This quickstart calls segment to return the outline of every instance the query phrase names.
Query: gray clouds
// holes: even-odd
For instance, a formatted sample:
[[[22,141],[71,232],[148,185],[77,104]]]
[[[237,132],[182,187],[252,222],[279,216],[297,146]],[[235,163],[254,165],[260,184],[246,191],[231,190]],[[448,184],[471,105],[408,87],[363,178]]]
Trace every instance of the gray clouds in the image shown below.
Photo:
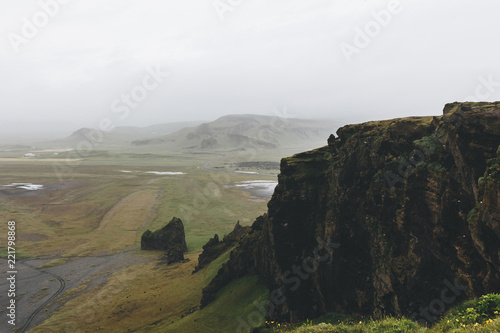
[[[437,115],[446,102],[459,101],[474,95],[480,77],[491,76],[500,83],[500,71],[497,64],[500,48],[496,39],[500,26],[497,16],[500,4],[495,0],[459,1],[401,0],[402,10],[348,63],[340,47],[343,42],[353,44],[357,29],[363,30],[374,19],[372,13],[387,9],[390,0],[361,1],[285,0],[266,1],[262,0],[220,1],[236,4],[221,20],[211,0],[168,1],[164,0],[73,0],[61,5],[58,12],[28,43],[19,45],[20,53],[15,53],[7,33],[22,35],[23,18],[30,20],[41,9],[38,1],[17,2],[0,0],[3,37],[0,41],[0,55],[2,128],[21,123],[49,128],[66,126],[72,130],[82,126],[95,127],[104,116],[116,119],[117,125],[144,125],[185,120],[210,120],[226,114],[237,113],[273,114],[273,109],[286,106],[290,113],[299,117],[334,118],[350,122],[413,115]],[[111,108],[112,102],[139,84],[147,74],[146,67],[160,65],[171,74],[161,86],[150,93],[125,120],[117,119]],[[488,95],[490,100],[500,99],[500,86]]]

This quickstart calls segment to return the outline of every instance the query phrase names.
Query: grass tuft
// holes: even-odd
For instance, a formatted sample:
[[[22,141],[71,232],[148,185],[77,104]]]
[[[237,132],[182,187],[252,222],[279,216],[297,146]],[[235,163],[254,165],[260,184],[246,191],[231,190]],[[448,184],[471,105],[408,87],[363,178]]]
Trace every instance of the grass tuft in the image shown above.
[[[396,318],[390,317],[378,320],[357,319],[339,314],[329,314],[313,320],[307,320],[303,323],[295,324],[271,322],[266,322],[266,328],[262,327],[258,332],[265,333],[367,333],[383,333],[387,332],[394,333],[414,332],[421,333],[448,332],[452,333],[457,332],[500,332],[500,295],[496,294],[487,294],[475,300],[467,301],[453,308],[437,324],[430,328],[424,327],[415,322],[405,318]]]

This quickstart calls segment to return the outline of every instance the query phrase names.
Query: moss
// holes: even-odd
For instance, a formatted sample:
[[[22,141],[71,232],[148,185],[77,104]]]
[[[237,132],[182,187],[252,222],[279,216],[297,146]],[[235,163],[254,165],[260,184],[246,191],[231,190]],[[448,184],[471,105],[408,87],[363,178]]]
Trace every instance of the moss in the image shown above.
[[[468,214],[468,216],[467,220],[469,224],[475,226],[477,222],[477,212],[478,212],[477,208],[473,208]]]
[[[437,139],[434,133],[433,135],[426,136],[418,140],[414,141],[415,146],[422,150],[427,154],[433,154],[439,152],[442,148],[440,143]]]
[[[330,161],[334,159],[334,157],[332,153],[328,152],[327,151],[324,155],[324,159],[328,161]]]
[[[436,172],[443,173],[447,171],[445,167],[440,164],[436,162],[431,162],[433,163],[429,163],[428,166],[429,169],[434,171]]]
[[[483,176],[478,179],[478,185],[482,193],[489,188],[490,190],[494,190],[494,187],[498,185],[495,184],[500,181],[500,161],[498,158],[488,159],[487,162],[488,166]]]
[[[481,187],[484,183],[484,177],[480,177],[478,180],[478,186]]]

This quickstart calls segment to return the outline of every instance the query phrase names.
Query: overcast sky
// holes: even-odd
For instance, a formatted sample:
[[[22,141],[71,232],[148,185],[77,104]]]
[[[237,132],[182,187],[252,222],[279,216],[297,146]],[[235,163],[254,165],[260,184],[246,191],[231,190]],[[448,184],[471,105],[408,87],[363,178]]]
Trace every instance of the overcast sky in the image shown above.
[[[145,126],[160,123],[191,120],[212,120],[227,114],[252,113],[305,118],[331,118],[351,122],[417,115],[439,115],[446,102],[470,100],[500,100],[500,19],[500,1],[496,0],[327,0],[64,0],[0,0],[0,79],[1,117],[0,130],[4,133],[35,127],[53,132],[57,129],[71,132],[81,127],[98,128],[100,124]]]

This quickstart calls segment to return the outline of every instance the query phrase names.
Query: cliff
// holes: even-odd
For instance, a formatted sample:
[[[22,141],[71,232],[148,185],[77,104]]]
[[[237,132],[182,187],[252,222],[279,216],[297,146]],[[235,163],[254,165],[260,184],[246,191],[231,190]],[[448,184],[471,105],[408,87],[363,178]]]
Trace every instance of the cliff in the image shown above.
[[[403,315],[430,322],[461,299],[500,291],[500,102],[494,103],[455,103],[446,105],[442,117],[414,117],[344,126],[328,139],[328,146],[282,159],[278,187],[268,205],[268,214],[258,218],[246,236],[242,239],[216,277],[204,290],[202,307],[211,302],[219,289],[233,279],[248,274],[258,273],[265,278],[271,290],[267,317],[284,320],[312,318],[327,312],[337,312],[372,316]]]

